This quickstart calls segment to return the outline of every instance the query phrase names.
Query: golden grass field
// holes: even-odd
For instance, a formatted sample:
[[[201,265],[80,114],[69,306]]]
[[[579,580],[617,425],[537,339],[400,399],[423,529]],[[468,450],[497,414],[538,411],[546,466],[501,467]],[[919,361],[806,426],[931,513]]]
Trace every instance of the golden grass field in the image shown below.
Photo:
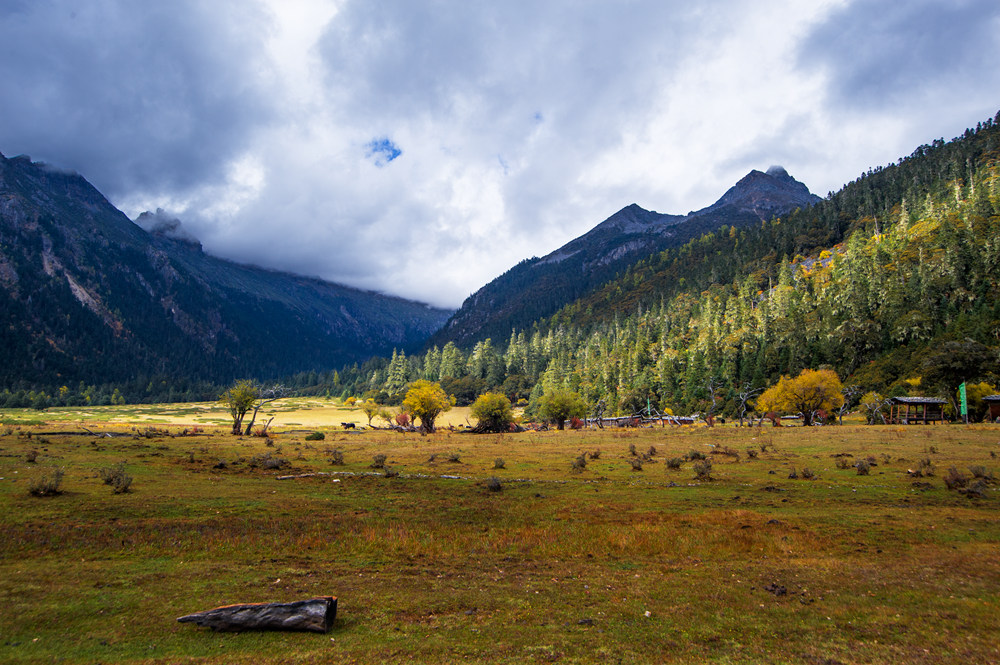
[[[475,435],[444,431],[429,435],[378,430],[344,432],[340,421],[368,422],[366,417],[326,400],[286,400],[274,408],[273,439],[231,436],[219,405],[156,405],[0,413],[0,500],[4,508],[0,555],[0,662],[7,663],[547,663],[1000,663],[1000,526],[996,485],[987,479],[980,497],[945,488],[947,469],[996,473],[1000,428],[993,426],[758,428],[700,427]],[[288,601],[317,595],[338,596],[339,616],[330,634],[264,632],[216,633],[174,620],[184,614],[230,603]],[[66,470],[59,496],[32,497],[28,485],[57,467]],[[665,460],[702,452],[712,463],[712,480],[696,480],[691,460],[671,470]],[[132,491],[114,495],[99,472],[124,460]],[[836,455],[875,459],[868,476],[836,466]],[[906,472],[928,459],[934,475],[915,479]],[[638,471],[632,469],[632,446],[638,454],[656,452]],[[288,462],[280,470],[259,467],[266,454]],[[369,468],[379,453],[398,476]],[[574,458],[600,450],[581,470],[572,470]],[[456,409],[439,422],[464,423],[465,415]],[[282,476],[319,472],[330,475],[280,480]],[[486,488],[490,477],[501,480],[501,492]],[[312,430],[325,433],[323,441],[305,441]],[[344,465],[330,465],[335,450],[343,453]]]

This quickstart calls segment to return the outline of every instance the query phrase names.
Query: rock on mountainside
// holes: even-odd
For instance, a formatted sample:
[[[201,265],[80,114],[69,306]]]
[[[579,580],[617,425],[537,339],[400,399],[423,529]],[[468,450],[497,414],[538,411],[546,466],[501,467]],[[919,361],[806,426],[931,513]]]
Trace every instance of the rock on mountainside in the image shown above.
[[[406,300],[308,278],[229,262],[203,253],[200,244],[162,213],[143,218],[149,232],[129,220],[79,174],[60,171],[22,156],[8,159],[0,155],[0,349],[0,385],[53,385],[74,382],[117,382],[157,376],[226,381],[238,376],[272,377],[310,369],[328,369],[400,348],[417,348],[451,312]]]
[[[487,337],[506,340],[512,329],[528,327],[535,321],[551,315],[563,306],[592,291],[638,260],[665,249],[678,246],[724,225],[743,227],[761,222],[819,201],[804,184],[792,178],[782,166],[772,166],[765,172],[753,170],[733,186],[715,204],[686,215],[669,215],[646,210],[635,204],[625,207],[586,233],[546,256],[523,261],[470,296],[448,322],[427,344],[442,345],[450,340],[464,347]]]

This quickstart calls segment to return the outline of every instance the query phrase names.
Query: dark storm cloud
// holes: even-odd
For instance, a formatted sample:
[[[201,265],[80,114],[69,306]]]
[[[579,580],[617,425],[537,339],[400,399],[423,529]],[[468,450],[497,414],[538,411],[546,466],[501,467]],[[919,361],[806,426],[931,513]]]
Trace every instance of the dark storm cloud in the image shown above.
[[[266,70],[258,43],[268,29],[267,16],[250,2],[143,2],[100,0],[86,2],[41,0],[3,4],[0,8],[0,119],[0,150],[8,154],[21,152],[80,171],[108,196],[167,193],[218,180],[227,163],[248,146],[254,126],[271,115],[271,102],[262,91]]]
[[[1000,3],[995,0],[961,0],[954,2],[935,0],[908,0],[904,2],[886,2],[882,0],[859,0],[835,12],[802,39],[800,65],[806,68],[822,67],[828,70],[832,101],[846,106],[879,107],[893,105],[898,99],[918,97],[925,93],[968,90],[971,85],[990,95],[997,105],[996,91],[1000,88],[1000,66],[983,67],[984,62],[995,62],[1000,50]],[[940,98],[933,103],[948,104],[955,100]]]

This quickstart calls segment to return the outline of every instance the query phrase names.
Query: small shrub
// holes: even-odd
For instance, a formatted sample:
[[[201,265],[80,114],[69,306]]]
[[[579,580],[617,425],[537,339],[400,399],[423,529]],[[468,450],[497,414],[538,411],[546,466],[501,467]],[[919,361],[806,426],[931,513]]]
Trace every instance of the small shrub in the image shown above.
[[[574,430],[578,430],[582,429],[584,425],[584,421],[579,418],[574,416],[569,421],[570,428]]]
[[[696,461],[694,464],[695,477],[699,480],[711,480],[712,464],[710,460],[702,458]]]
[[[503,487],[501,481],[496,477],[490,477],[486,482],[486,487],[489,491],[494,492],[498,492],[502,491]]]
[[[810,480],[815,478],[815,474],[807,467],[803,468],[801,475],[805,479]]]
[[[305,441],[318,441],[325,440],[325,433],[316,431],[311,433],[305,437]]]
[[[31,495],[40,497],[49,496],[54,496],[62,493],[61,488],[61,483],[65,472],[63,468],[52,469],[51,475],[47,474],[33,480],[29,485],[28,490]]]
[[[680,469],[683,463],[684,459],[679,457],[675,457],[667,460],[666,462],[667,468],[677,470],[675,469]]]
[[[275,470],[290,466],[290,462],[286,459],[273,456],[271,452],[254,455],[248,462],[249,468],[258,468],[266,470]]]
[[[984,466],[980,465],[975,465],[968,468],[970,472],[974,478],[989,481],[993,479],[992,474]]]
[[[372,465],[371,463],[370,468],[375,469],[384,469],[387,456],[384,454],[380,453],[374,455]]]
[[[589,456],[591,460],[595,460],[599,459],[601,455],[601,451],[599,449],[589,453]]]
[[[853,467],[846,457],[837,457],[835,464],[838,469],[848,469]]]
[[[384,477],[389,478],[394,478],[399,476],[399,472],[385,465],[383,473]]]
[[[948,472],[943,478],[944,483],[949,490],[958,490],[964,488],[969,483],[969,478],[957,470],[954,466],[949,468]]]
[[[460,454],[455,452],[453,452],[448,454],[447,461],[453,463],[461,463]]]
[[[929,458],[925,458],[920,460],[918,466],[918,472],[923,476],[934,476],[934,467]]]
[[[687,455],[687,458],[692,461],[701,460],[705,460],[707,459],[705,455],[699,451],[695,450],[691,450]]]
[[[793,468],[789,474],[788,477],[790,479],[797,479],[798,475],[795,469]]]
[[[586,455],[582,454],[572,462],[571,468],[573,472],[581,472],[586,469],[587,464]]]
[[[634,457],[638,457],[638,453],[636,447],[634,443],[630,443],[632,444],[629,444],[629,454]]]
[[[643,464],[641,459],[636,457],[629,460],[633,471],[643,471]]]
[[[869,475],[871,465],[868,460],[859,460],[853,465],[856,469],[856,474],[865,476]]]
[[[505,467],[505,462],[503,458],[497,458],[494,461],[493,469],[504,469]]]
[[[120,494],[129,492],[133,478],[125,471],[125,462],[123,461],[111,467],[104,467],[99,470],[99,476],[105,485],[110,485],[114,494]]]
[[[25,461],[32,464],[37,463],[37,459],[40,451],[32,449],[28,451],[25,455]]]
[[[437,454],[436,453],[432,454],[431,454],[427,461],[429,462],[427,463],[433,463],[435,462],[437,458]]]
[[[336,465],[334,466],[344,465],[344,453],[339,450],[334,450],[329,453],[329,461],[330,465]]]
[[[650,446],[647,452],[647,456],[651,458],[652,457],[654,457],[657,453],[655,446],[651,445]]]
[[[753,449],[754,448],[747,448],[746,453],[749,459],[758,459],[758,455],[759,455],[758,451]]]

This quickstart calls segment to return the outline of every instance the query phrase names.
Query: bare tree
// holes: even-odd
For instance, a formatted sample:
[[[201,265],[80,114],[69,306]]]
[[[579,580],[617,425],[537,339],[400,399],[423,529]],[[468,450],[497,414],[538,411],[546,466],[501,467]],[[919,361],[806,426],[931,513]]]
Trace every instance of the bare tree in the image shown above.
[[[267,387],[258,386],[257,394],[253,402],[252,407],[253,411],[250,422],[246,426],[244,435],[250,435],[258,413],[263,406],[276,400],[287,396],[290,392],[281,384],[274,384]],[[270,419],[264,427],[265,432],[271,421]]]
[[[714,426],[714,416],[717,406],[717,393],[722,389],[723,384],[720,378],[716,376],[710,376],[706,382],[706,388],[708,391],[712,404],[705,419],[709,427]]]
[[[860,386],[853,384],[845,387],[842,391],[844,398],[843,404],[839,407],[838,414],[838,424],[843,425],[843,416],[848,410],[852,404],[855,398],[862,394]]]
[[[739,418],[740,426],[744,427],[744,420],[747,419],[747,411],[750,409],[748,403],[762,392],[763,388],[752,388],[751,382],[745,382],[740,388],[737,394],[739,402]]]

